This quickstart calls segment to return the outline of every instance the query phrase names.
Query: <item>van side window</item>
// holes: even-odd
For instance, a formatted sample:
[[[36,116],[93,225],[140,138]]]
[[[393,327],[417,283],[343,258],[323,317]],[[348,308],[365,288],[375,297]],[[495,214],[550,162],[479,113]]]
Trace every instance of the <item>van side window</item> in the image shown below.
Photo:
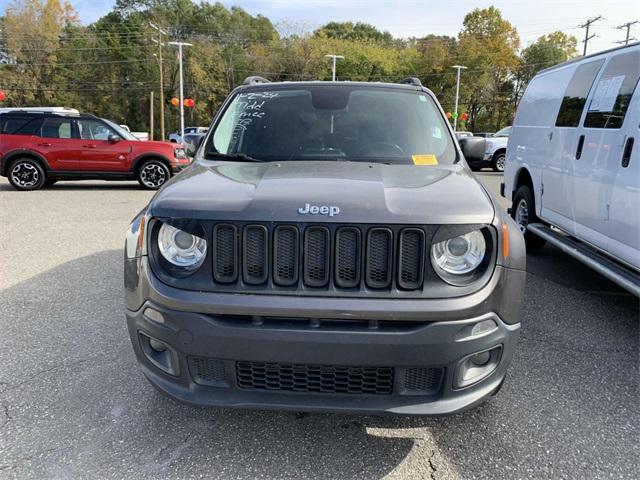
[[[583,64],[577,67],[573,76],[566,89],[558,114],[555,125],[559,127],[576,127],[579,125],[581,116],[590,90],[596,76],[603,64],[605,60],[599,60],[592,62]]]
[[[585,128],[610,128],[614,129],[621,128],[636,85],[640,76],[640,51],[635,51],[618,55],[611,58],[597,84],[591,99],[584,124]]]

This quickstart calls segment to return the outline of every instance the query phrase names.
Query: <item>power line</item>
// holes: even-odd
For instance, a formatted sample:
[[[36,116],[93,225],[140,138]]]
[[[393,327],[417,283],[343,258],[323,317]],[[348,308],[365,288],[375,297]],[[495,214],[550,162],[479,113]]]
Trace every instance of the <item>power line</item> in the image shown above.
[[[583,24],[577,28],[586,28],[585,34],[585,38],[583,41],[584,45],[583,56],[586,56],[587,48],[588,41],[596,36],[595,34],[589,35],[589,31],[591,24],[595,23],[595,22],[604,19],[601,15],[596,16],[598,17],[593,17],[589,19]]]
[[[623,44],[627,45],[630,41],[637,40],[633,37],[630,37],[630,32],[631,26],[635,25],[635,24],[639,23],[638,20],[634,20],[636,21],[631,21],[621,25],[620,25],[614,28],[619,29],[626,29],[626,36],[625,40],[615,42],[619,44]]]

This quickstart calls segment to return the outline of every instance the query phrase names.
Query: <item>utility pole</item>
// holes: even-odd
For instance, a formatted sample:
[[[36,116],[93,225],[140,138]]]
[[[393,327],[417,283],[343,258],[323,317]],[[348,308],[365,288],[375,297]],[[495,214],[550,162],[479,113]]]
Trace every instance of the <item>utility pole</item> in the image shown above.
[[[184,102],[183,67],[183,47],[193,46],[192,44],[184,42],[168,42],[169,45],[178,46],[179,68],[179,82],[180,116],[180,122],[181,142],[184,143]]]
[[[633,37],[630,37],[630,32],[631,26],[636,25],[634,24],[640,23],[636,20],[614,27],[617,29],[626,29],[626,39],[623,41],[618,41],[615,43],[628,45],[630,41],[637,40]]]
[[[150,91],[150,125],[149,140],[153,141],[154,137],[154,90]]]
[[[461,69],[467,69],[468,67],[460,65],[455,65],[451,68],[455,68],[457,70],[456,93],[455,97],[454,118],[454,133],[457,129],[458,108],[459,100],[459,95],[460,79]]]
[[[163,73],[162,48],[164,44],[161,37],[168,34],[163,29],[150,22],[149,25],[158,32],[158,40],[152,39],[152,41],[158,45],[158,54],[154,55],[159,63],[159,68],[160,106],[160,130],[161,140],[164,141],[166,137],[165,136],[164,96]]]
[[[586,28],[585,35],[585,39],[583,40],[584,46],[583,52],[583,56],[586,56],[587,48],[588,41],[596,36],[595,34],[589,35],[590,25],[597,21],[604,19],[600,14],[596,17],[590,18],[586,22],[579,26],[579,28]]]
[[[344,59],[345,57],[340,55],[332,54],[328,54],[324,56],[331,59],[332,57],[332,81],[336,82],[336,60],[339,59]]]

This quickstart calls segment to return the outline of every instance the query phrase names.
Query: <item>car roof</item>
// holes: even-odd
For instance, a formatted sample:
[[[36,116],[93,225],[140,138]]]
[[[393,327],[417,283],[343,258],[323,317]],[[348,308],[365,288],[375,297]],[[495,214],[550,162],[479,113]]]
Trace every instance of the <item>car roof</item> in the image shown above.
[[[41,111],[27,110],[14,109],[4,112],[0,111],[0,115],[5,116],[18,116],[23,117],[27,116],[40,117],[60,117],[83,118],[88,118],[95,119],[100,118],[94,115],[86,113],[71,112],[49,111]]]
[[[581,62],[581,61],[607,54],[621,50],[640,46],[640,41],[616,47],[593,53],[588,55],[575,58],[570,60],[547,68],[539,71],[536,75],[548,72],[560,68],[564,67],[571,64]]]
[[[397,89],[411,91],[424,91],[433,95],[433,93],[427,87],[404,83],[374,82],[338,81],[327,81],[313,80],[311,81],[300,81],[264,82],[254,83],[247,85],[241,85],[235,89],[239,91],[250,91],[254,90],[259,91],[297,87],[327,87],[331,88],[346,87],[368,88],[375,89]]]

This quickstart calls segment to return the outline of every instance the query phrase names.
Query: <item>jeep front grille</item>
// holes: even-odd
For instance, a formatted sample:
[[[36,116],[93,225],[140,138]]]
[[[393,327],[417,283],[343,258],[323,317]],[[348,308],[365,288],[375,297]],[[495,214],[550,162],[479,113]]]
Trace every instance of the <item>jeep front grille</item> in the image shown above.
[[[234,285],[243,290],[258,289],[262,291],[268,289],[320,291],[330,289],[377,292],[402,291],[419,291],[423,288],[429,230],[410,226],[366,226],[286,224],[214,224],[212,235],[212,267],[214,284],[229,288]]]

